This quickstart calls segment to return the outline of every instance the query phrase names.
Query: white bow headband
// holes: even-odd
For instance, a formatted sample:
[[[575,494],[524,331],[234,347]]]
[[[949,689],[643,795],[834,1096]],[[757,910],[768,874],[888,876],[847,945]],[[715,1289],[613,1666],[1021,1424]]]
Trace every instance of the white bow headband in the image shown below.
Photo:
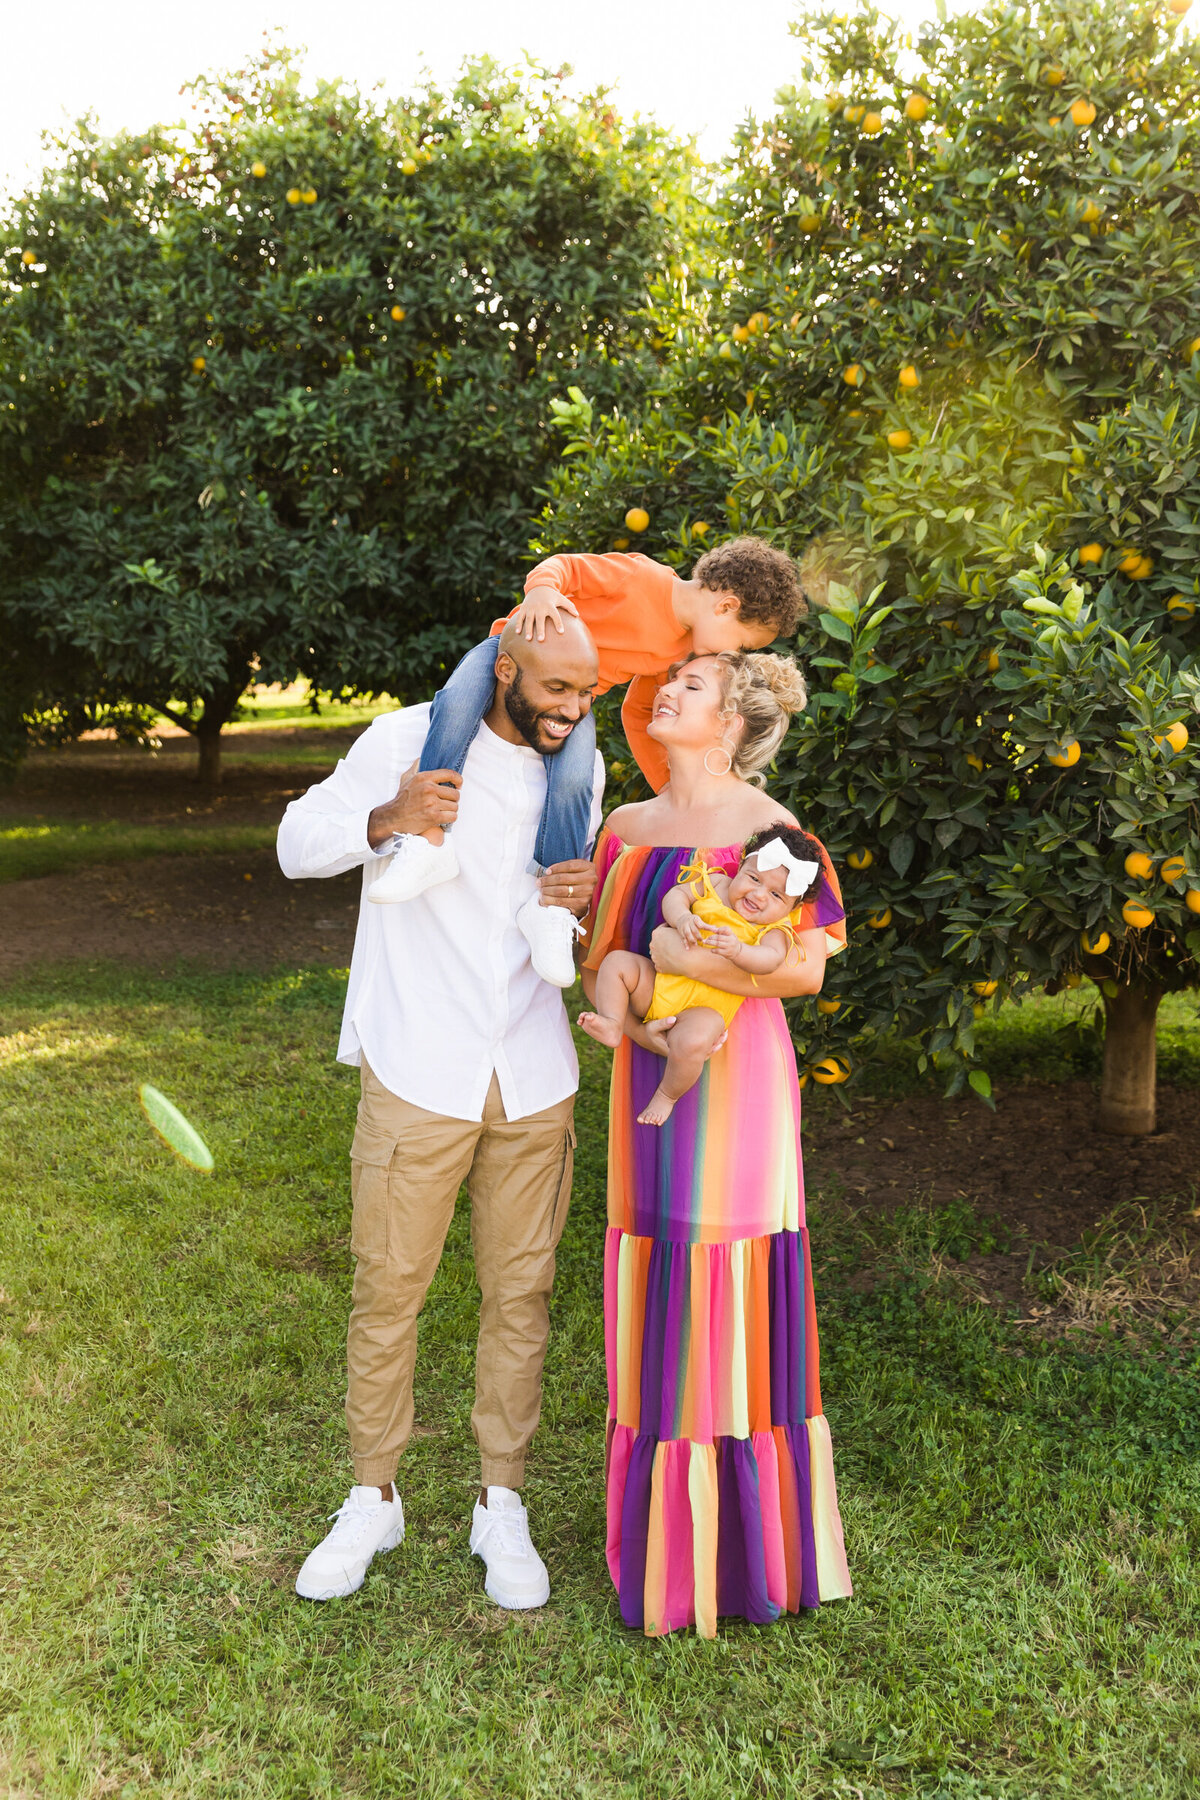
[[[755,852],[759,872],[767,872],[785,865],[788,871],[785,887],[788,896],[794,898],[802,896],[810,888],[820,871],[820,862],[796,859],[780,838],[775,837]]]

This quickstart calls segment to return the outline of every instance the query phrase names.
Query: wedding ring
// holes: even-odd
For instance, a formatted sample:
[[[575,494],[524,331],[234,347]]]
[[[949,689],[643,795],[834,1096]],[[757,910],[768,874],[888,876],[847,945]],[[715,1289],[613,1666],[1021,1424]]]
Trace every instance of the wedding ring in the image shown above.
[[[567,892],[568,898],[573,897],[574,890],[572,885],[568,885]]]

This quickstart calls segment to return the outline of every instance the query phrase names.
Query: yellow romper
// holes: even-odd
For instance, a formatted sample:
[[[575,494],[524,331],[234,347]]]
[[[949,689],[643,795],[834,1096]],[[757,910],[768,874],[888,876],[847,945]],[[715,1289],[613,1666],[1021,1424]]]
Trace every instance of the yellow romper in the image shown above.
[[[694,1008],[708,1007],[717,1012],[728,1027],[746,996],[723,991],[690,977],[656,973],[651,1004],[645,1015],[646,1022],[675,1015]],[[790,931],[791,917],[757,927],[721,901],[712,886],[708,868],[702,864],[689,867],[680,874],[680,886],[699,880],[705,890],[691,905],[690,911],[708,926],[728,926],[742,942],[754,945],[770,930]]]

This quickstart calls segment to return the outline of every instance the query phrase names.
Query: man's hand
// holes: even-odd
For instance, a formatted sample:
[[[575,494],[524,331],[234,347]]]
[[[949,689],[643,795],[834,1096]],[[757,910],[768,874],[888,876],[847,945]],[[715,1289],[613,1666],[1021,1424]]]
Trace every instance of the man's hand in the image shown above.
[[[565,613],[578,617],[576,605],[555,589],[548,586],[540,586],[530,590],[519,607],[512,616],[512,621],[519,633],[531,641],[544,641],[548,624],[561,633],[565,630],[559,615]]]
[[[449,769],[420,772],[415,762],[402,778],[396,795],[392,801],[373,809],[368,820],[368,839],[373,849],[377,849],[395,834],[418,834],[434,828],[453,824],[457,815],[462,775]]]
[[[553,865],[544,873],[539,882],[543,904],[562,906],[581,919],[588,912],[596,884],[596,869],[592,862],[585,860],[572,860]]]

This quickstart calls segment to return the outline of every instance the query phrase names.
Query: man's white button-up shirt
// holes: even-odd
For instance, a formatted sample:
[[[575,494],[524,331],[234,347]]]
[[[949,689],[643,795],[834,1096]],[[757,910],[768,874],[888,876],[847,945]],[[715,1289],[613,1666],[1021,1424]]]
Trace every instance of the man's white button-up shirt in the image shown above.
[[[371,849],[366,831],[371,810],[394,799],[402,776],[419,759],[431,710],[426,703],[383,715],[364,732],[332,774],[288,806],[278,832],[278,860],[290,878],[329,877],[362,865],[363,888],[338,1055],[340,1061],[358,1065],[362,1053],[388,1090],[421,1109],[456,1119],[480,1120],[493,1071],[510,1121],[541,1111],[576,1091],[579,1070],[560,990],[542,981],[532,968],[528,943],[515,923],[516,913],[537,887],[529,871],[546,790],[545,766],[538,751],[507,742],[482,725],[467,755],[453,839],[461,874],[404,903],[369,905],[368,890],[387,865],[387,853]],[[604,778],[603,761],[597,753],[591,836],[599,826]]]

